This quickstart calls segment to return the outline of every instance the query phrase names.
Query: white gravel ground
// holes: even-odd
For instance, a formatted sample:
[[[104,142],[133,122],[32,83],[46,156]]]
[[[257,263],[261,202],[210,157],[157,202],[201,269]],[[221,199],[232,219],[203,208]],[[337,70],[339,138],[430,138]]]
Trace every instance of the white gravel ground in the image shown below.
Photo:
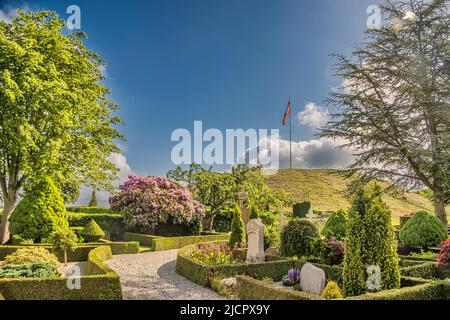
[[[109,266],[118,273],[121,281],[124,299],[129,300],[217,300],[223,298],[211,290],[197,285],[182,277],[176,274],[175,270],[177,250],[168,250],[170,251],[149,252],[127,255],[115,255],[111,260],[105,261]]]

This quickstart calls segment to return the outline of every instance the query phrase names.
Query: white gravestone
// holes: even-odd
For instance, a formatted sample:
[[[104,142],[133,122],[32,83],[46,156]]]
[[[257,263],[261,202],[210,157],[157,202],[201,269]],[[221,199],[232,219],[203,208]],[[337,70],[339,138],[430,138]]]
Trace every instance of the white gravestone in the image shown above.
[[[265,225],[258,219],[253,219],[248,222],[247,227],[248,248],[247,251],[247,262],[254,263],[261,262],[265,262],[264,241],[264,231]]]
[[[311,294],[320,295],[325,288],[326,280],[325,271],[309,263],[306,263],[302,268],[300,274],[300,287],[302,291],[307,292]]]

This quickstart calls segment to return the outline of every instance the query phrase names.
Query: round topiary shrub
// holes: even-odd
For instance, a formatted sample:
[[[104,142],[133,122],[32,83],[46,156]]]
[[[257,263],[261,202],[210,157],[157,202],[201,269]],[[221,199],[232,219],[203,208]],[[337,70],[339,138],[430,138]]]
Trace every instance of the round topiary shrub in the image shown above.
[[[133,231],[165,236],[180,236],[198,234],[198,223],[191,222],[200,221],[204,216],[204,210],[203,205],[199,202],[194,200],[188,190],[180,185],[163,177],[152,177],[130,176],[128,181],[119,187],[121,191],[118,195],[110,199],[112,212],[124,214],[124,221],[127,229]]]
[[[399,235],[401,243],[410,246],[417,246],[425,248],[435,246],[447,239],[448,235],[447,229],[439,219],[426,211],[419,211],[408,220],[400,231]]]
[[[242,216],[241,210],[237,205],[236,207],[233,214],[233,219],[231,225],[231,233],[229,243],[231,248],[232,247],[244,243],[246,239],[246,234],[244,222]]]
[[[327,239],[334,238],[338,240],[344,240],[346,232],[346,227],[348,220],[348,212],[342,208],[337,211],[333,212],[327,220],[322,230],[321,234]]]
[[[80,234],[82,238],[83,238],[85,242],[97,242],[106,235],[105,234],[104,232],[92,218],[89,223],[81,230]]]
[[[288,223],[283,229],[281,233],[280,246],[280,252],[282,256],[291,257],[296,256],[298,257],[311,255],[313,252],[313,242],[319,235],[317,228],[310,222],[306,220],[296,218],[289,221]]]
[[[58,189],[54,183],[49,177],[41,181],[34,183],[30,188],[26,190],[24,198],[20,202],[14,210],[10,218],[10,230],[12,234],[16,234],[28,239],[33,239],[39,243],[43,238],[47,238],[52,231],[62,228],[68,228],[69,226],[67,219],[67,215],[63,199]]]

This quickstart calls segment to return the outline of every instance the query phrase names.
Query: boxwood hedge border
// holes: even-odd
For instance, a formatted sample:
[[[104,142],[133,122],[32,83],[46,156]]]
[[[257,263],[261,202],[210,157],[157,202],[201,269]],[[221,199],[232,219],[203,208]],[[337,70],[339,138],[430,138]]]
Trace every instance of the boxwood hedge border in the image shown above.
[[[6,279],[0,279],[0,291],[6,300],[119,300],[123,299],[121,286],[119,276],[102,261],[110,259],[112,255],[112,249],[108,246],[98,246],[90,251],[88,255],[86,271],[88,275],[80,277],[80,289],[74,289],[70,290],[67,285],[67,278],[28,278]]]
[[[164,237],[144,234],[133,233],[129,232],[125,232],[123,237],[125,241],[134,241],[139,242],[141,246],[147,247],[152,251],[160,251],[183,248],[185,246],[197,244],[205,242],[220,241],[228,241],[229,237],[229,233],[206,234],[195,236],[168,237]]]

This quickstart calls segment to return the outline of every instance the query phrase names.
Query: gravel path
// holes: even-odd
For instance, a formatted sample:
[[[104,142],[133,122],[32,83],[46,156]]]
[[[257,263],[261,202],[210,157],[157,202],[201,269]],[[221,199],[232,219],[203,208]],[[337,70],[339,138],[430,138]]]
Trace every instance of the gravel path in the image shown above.
[[[138,254],[124,255],[116,255],[110,260],[105,262],[120,275],[124,299],[129,300],[207,300],[224,299],[212,290],[197,285],[176,274],[175,269],[177,250],[168,250],[170,251],[146,252]]]

